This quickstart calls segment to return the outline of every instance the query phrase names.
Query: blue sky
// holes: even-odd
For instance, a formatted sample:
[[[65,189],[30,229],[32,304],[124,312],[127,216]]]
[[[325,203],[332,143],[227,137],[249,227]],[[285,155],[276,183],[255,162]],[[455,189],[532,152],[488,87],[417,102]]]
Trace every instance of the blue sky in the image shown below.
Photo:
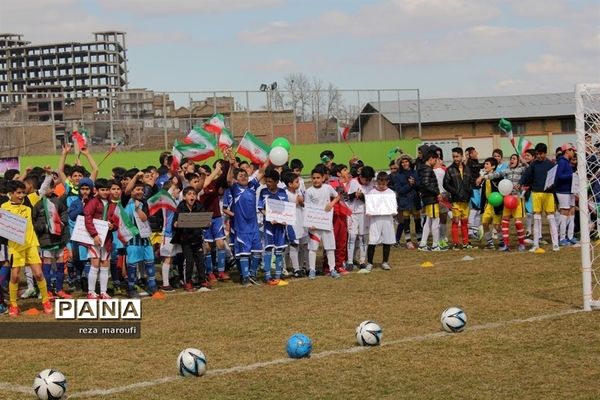
[[[143,87],[159,90],[255,90],[263,82],[282,81],[287,74],[301,72],[343,89],[420,88],[422,98],[480,96],[570,91],[577,82],[600,81],[600,1],[478,0],[324,0],[318,1],[250,0],[21,0],[0,2],[0,31],[24,34],[26,39],[36,43],[91,40],[93,30],[121,30],[127,32],[130,87]]]

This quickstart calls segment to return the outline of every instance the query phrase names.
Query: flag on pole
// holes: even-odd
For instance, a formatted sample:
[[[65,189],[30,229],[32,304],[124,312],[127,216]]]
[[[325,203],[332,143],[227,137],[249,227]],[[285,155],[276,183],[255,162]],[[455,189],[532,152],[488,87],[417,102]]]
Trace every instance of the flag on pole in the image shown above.
[[[249,159],[256,164],[264,164],[267,160],[269,155],[270,147],[264,143],[259,139],[249,132],[246,132],[243,137],[239,144],[238,148],[236,152]]]
[[[125,244],[131,240],[135,236],[139,233],[139,231],[135,224],[120,203],[117,203],[117,206],[115,210],[115,216],[118,221],[118,225],[117,234],[118,238],[121,242]]]
[[[345,141],[347,141],[350,132],[350,128],[349,126],[345,126],[341,125],[340,124],[338,120],[337,127],[338,133],[341,138]]]
[[[147,200],[150,215],[153,215],[161,209],[176,211],[177,207],[177,204],[174,198],[166,190],[162,189]]]
[[[79,150],[83,150],[87,148],[89,136],[86,130],[82,129],[82,131],[80,132],[76,130],[72,132],[71,137],[73,141],[77,143]]]
[[[214,149],[216,146],[216,140],[214,136],[203,128],[204,127],[194,126],[183,141],[183,142],[188,143],[202,144],[208,147],[212,147]]]
[[[506,134],[513,147],[515,147],[515,142],[513,133],[512,129],[512,125],[511,122],[503,118],[500,120],[498,125],[500,129],[501,130]]]
[[[522,136],[520,136],[516,146],[517,153],[521,156],[523,156],[525,152],[529,149],[533,147],[532,143],[530,142]]]
[[[215,134],[220,134],[221,132],[225,127],[225,123],[223,115],[219,113],[217,113],[212,116],[208,122],[204,125],[204,129],[209,132]]]
[[[186,158],[193,161],[201,161],[209,158],[215,155],[215,148],[214,137],[212,141],[206,140],[202,143],[184,141],[182,142],[175,140],[172,152],[173,158],[173,170],[177,170],[181,164],[182,160]]]
[[[227,128],[223,128],[220,134],[219,138],[218,145],[221,150],[223,150],[227,148],[232,147],[234,143],[234,139],[232,134]]]
[[[60,215],[55,204],[46,197],[44,196],[42,200],[45,213],[46,224],[49,232],[52,235],[62,235],[62,224],[61,220]]]

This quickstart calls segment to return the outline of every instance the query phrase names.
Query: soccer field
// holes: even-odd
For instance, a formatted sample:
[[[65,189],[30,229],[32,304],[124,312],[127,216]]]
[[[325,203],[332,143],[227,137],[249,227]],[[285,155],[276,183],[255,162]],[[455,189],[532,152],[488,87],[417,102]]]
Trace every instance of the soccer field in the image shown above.
[[[218,283],[211,293],[174,292],[163,300],[143,299],[142,339],[123,340],[0,340],[3,370],[0,380],[1,399],[32,399],[31,383],[37,372],[47,368],[59,369],[68,379],[68,398],[141,399],[250,399],[461,398],[493,399],[502,398],[597,398],[600,394],[596,361],[600,358],[600,333],[597,313],[581,312],[581,281],[579,249],[570,248],[544,254],[504,253],[480,250],[432,253],[392,249],[392,271],[375,270],[370,274],[351,274],[338,280],[322,276],[313,281],[292,278],[286,287],[254,286],[246,289],[235,283]],[[208,360],[208,374],[199,378],[178,378],[175,363],[178,353],[186,347],[201,348]],[[353,329],[365,319],[376,320],[384,330],[382,346],[370,348],[356,346]],[[461,334],[442,333],[438,315],[452,304],[462,307],[468,315],[467,327]],[[314,341],[311,359],[289,360],[284,348],[288,337],[296,332],[304,332]],[[28,321],[52,321],[51,316],[18,317]],[[430,269],[419,266],[425,260],[435,264]],[[467,253],[475,260],[461,261]],[[0,316],[0,324],[10,317]]]

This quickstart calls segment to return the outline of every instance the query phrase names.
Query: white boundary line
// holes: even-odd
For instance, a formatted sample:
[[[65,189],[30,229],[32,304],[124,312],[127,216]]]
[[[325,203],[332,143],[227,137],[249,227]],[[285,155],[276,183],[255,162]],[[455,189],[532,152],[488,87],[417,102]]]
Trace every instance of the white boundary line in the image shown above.
[[[0,390],[5,391],[15,392],[28,394],[30,395],[34,395],[33,385],[29,387],[15,384],[5,383],[0,383]]]
[[[100,396],[105,396],[137,389],[150,387],[182,379],[180,376],[168,376],[159,379],[148,381],[135,383],[128,385],[106,389],[97,389],[73,393],[68,398],[78,398]],[[560,312],[535,316],[529,318],[489,323],[469,327],[466,332],[496,329],[508,326],[526,323],[543,321],[582,312],[584,310],[578,309],[569,309]],[[298,360],[288,358],[282,358],[274,360],[222,369],[209,370],[205,375],[209,377],[256,370],[256,369],[291,363]],[[436,332],[427,334],[403,338],[396,340],[384,342],[381,346],[391,346],[405,343],[425,341],[448,337],[455,335],[455,334],[443,332]],[[355,346],[350,348],[325,351],[311,355],[311,359],[319,359],[332,356],[356,353],[369,350],[370,347]],[[22,387],[14,385],[17,388],[21,391]],[[31,389],[27,387],[28,393],[31,393]]]

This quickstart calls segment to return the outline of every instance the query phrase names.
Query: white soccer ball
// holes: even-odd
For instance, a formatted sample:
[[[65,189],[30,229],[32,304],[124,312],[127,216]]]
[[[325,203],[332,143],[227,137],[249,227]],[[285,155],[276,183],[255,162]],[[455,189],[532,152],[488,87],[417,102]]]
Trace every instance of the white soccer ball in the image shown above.
[[[38,374],[34,379],[33,388],[38,399],[43,400],[56,400],[60,399],[65,395],[67,387],[67,382],[65,376],[59,371],[51,369],[45,369]]]
[[[356,338],[358,344],[362,346],[375,346],[380,344],[382,339],[382,329],[378,324],[373,321],[368,320],[360,323],[356,330],[355,334]]]
[[[193,348],[187,348],[180,353],[177,359],[177,367],[180,375],[185,377],[190,376],[195,376],[199,377],[205,374],[207,367],[206,358],[203,352],[197,349]]]
[[[467,317],[463,310],[457,307],[450,307],[443,311],[440,318],[442,327],[445,331],[450,332],[461,332],[465,328],[467,321]]]

